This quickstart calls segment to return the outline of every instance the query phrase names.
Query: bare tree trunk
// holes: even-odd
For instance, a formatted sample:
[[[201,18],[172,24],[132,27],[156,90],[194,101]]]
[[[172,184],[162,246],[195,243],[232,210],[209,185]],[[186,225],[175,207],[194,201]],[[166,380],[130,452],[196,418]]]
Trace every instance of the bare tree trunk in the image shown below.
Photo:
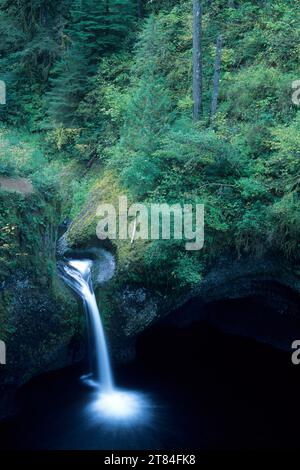
[[[142,18],[143,16],[143,0],[137,0],[137,10],[138,18]]]
[[[193,100],[194,104],[193,117],[194,121],[198,121],[202,113],[202,42],[202,9],[201,0],[193,0]]]
[[[213,87],[213,91],[211,107],[211,119],[213,120],[215,113],[216,115],[217,109],[218,99],[219,93],[219,89],[221,70],[221,66],[222,44],[222,37],[220,34],[217,39],[216,48],[216,54],[214,72]]]

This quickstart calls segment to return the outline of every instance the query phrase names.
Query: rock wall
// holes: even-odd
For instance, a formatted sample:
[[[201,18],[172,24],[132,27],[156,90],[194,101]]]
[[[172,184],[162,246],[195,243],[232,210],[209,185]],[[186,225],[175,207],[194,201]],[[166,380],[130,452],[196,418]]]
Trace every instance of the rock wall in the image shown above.
[[[55,201],[47,201],[39,194],[26,195],[0,191],[1,205],[0,220],[2,216],[5,223],[1,221],[2,230],[0,240],[0,339],[6,343],[6,365],[0,365],[0,419],[15,411],[14,395],[17,389],[33,377],[48,370],[63,367],[82,357],[82,332],[84,321],[76,300],[60,282],[56,274],[56,251],[57,229],[59,218]]]

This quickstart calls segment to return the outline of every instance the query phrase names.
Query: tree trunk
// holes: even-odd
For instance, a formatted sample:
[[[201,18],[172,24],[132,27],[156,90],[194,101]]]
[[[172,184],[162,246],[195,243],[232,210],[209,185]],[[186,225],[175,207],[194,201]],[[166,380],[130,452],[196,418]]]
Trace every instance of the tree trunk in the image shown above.
[[[216,114],[217,110],[217,106],[219,93],[219,89],[221,70],[221,65],[222,43],[222,37],[220,34],[217,39],[216,48],[216,55],[214,72],[213,87],[213,91],[211,107],[211,119],[213,120],[215,114]]]
[[[137,10],[138,18],[142,18],[143,16],[143,0],[137,0]]]
[[[202,113],[202,43],[201,45],[202,37],[202,9],[201,0],[193,0],[193,98],[194,106],[193,117],[194,121],[198,121]]]

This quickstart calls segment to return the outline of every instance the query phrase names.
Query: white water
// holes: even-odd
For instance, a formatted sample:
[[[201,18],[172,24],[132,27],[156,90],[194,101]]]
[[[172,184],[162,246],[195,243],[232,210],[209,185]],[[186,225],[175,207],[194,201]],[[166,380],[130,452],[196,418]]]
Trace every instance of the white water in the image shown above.
[[[91,278],[91,271],[92,261],[88,260],[71,260],[63,266],[62,276],[65,282],[76,292],[80,295],[84,303],[88,317],[91,337],[90,342],[95,346],[95,368],[92,372],[95,381],[101,388],[103,392],[108,393],[113,390],[113,380],[111,367],[106,340],[100,314],[93,289]]]
[[[90,361],[96,364],[92,371],[93,380],[86,380],[90,375],[84,376],[85,382],[97,389],[94,397],[87,409],[88,414],[91,420],[97,422],[109,422],[110,426],[113,424],[123,424],[136,423],[142,420],[144,422],[149,419],[149,403],[141,394],[129,391],[117,389],[114,384],[106,340],[104,330],[92,285],[91,274],[92,260],[70,260],[64,264],[60,264],[60,275],[69,287],[70,287],[82,298],[87,315],[90,347],[95,347],[94,351],[95,361]]]

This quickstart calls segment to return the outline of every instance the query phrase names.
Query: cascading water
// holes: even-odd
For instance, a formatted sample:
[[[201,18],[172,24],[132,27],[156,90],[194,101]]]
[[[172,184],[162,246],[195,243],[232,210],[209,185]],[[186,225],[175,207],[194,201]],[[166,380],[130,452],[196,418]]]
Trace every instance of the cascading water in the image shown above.
[[[61,275],[64,280],[73,290],[79,294],[83,301],[87,313],[91,334],[90,343],[94,345],[95,349],[95,369],[93,373],[96,383],[98,383],[103,391],[111,391],[113,388],[113,382],[112,373],[105,335],[93,288],[91,278],[91,271],[92,261],[88,260],[71,260],[62,267]]]
[[[100,314],[93,289],[91,274],[92,261],[87,259],[75,260],[70,259],[65,263],[61,263],[59,267],[60,275],[67,285],[73,290],[82,298],[87,315],[88,327],[90,334],[90,345],[94,348],[95,364],[92,371],[94,382],[99,390],[95,399],[89,408],[89,412],[111,422],[112,420],[117,421],[130,418],[138,419],[142,416],[141,412],[143,408],[143,421],[147,415],[146,411],[149,407],[146,401],[140,394],[119,390],[115,387],[105,335]]]

